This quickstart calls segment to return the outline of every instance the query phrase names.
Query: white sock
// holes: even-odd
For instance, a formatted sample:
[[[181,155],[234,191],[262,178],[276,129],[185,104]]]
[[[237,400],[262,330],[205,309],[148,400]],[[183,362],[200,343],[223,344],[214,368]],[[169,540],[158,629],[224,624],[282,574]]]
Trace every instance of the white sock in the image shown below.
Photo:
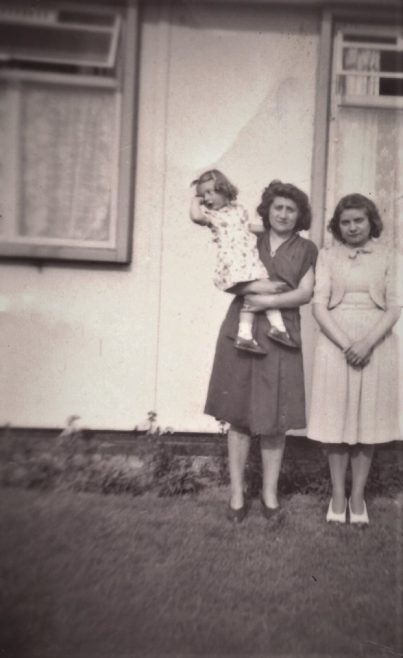
[[[250,340],[253,338],[252,333],[252,323],[246,322],[241,320],[239,323],[238,328],[238,337],[248,340]]]
[[[268,309],[266,312],[266,316],[272,326],[279,331],[283,332],[287,332],[280,309]]]

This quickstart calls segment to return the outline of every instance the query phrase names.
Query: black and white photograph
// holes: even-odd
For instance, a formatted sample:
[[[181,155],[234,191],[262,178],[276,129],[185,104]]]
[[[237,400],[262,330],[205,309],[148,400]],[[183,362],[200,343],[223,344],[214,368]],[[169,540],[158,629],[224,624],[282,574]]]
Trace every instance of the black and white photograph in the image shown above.
[[[0,0],[0,434],[0,658],[403,658],[403,73],[403,0]]]

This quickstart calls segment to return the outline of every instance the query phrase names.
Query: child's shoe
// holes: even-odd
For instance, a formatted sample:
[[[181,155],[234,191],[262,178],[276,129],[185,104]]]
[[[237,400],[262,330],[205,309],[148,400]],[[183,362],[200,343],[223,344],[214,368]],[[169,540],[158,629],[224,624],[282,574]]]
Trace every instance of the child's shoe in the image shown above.
[[[250,352],[257,354],[266,354],[267,352],[258,344],[256,340],[252,338],[250,339],[246,339],[238,336],[235,340],[234,346],[238,349]]]
[[[287,331],[281,331],[272,326],[267,334],[269,338],[275,341],[283,344],[289,347],[296,348],[298,347],[294,342],[289,335]]]

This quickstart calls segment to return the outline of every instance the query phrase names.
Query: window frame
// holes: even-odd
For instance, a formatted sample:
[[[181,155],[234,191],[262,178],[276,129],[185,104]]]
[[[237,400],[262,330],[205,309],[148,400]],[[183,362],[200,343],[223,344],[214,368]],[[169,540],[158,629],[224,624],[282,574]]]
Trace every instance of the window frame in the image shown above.
[[[382,9],[378,7],[362,8],[358,7],[352,8],[326,8],[322,10],[319,39],[317,77],[315,107],[314,136],[311,176],[311,192],[313,220],[310,232],[311,239],[320,247],[324,244],[326,208],[328,193],[328,165],[331,154],[331,126],[335,119],[332,105],[333,63],[334,39],[336,27],[341,24],[347,24],[353,22],[357,26],[364,23],[367,28],[372,25],[374,29],[390,29],[391,26],[400,24],[398,7],[389,6]]]
[[[0,258],[6,259],[72,261],[124,264],[131,262],[132,248],[132,235],[134,195],[134,170],[137,76],[138,78],[138,3],[131,1],[123,8],[124,16],[122,23],[122,72],[119,80],[90,76],[70,76],[63,73],[63,80],[65,84],[83,85],[116,88],[119,95],[120,130],[118,135],[117,180],[113,192],[116,202],[116,226],[113,244],[87,243],[83,241],[49,240],[50,241],[33,240],[25,241],[16,235],[5,241],[0,240]],[[15,71],[11,73],[3,72],[2,79],[43,80],[44,75],[35,72]],[[46,75],[47,81],[60,83],[62,77],[58,73]],[[16,159],[15,153],[11,155],[12,159]],[[10,223],[16,220],[14,216]]]

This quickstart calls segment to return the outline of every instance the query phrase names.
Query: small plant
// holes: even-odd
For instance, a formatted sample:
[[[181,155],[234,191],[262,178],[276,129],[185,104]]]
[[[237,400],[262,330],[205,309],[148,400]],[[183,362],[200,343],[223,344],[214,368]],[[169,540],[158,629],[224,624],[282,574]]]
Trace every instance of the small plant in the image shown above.
[[[158,493],[159,496],[174,496],[191,494],[195,494],[205,487],[204,485],[200,480],[192,471],[188,464],[183,462],[162,478]]]
[[[157,425],[157,412],[153,411],[149,411],[147,414],[147,418],[149,426],[147,430],[147,435],[159,435],[160,433],[160,429]]]
[[[220,420],[219,422],[218,420],[219,429],[218,433],[223,436],[228,434],[228,424],[226,421]]]

